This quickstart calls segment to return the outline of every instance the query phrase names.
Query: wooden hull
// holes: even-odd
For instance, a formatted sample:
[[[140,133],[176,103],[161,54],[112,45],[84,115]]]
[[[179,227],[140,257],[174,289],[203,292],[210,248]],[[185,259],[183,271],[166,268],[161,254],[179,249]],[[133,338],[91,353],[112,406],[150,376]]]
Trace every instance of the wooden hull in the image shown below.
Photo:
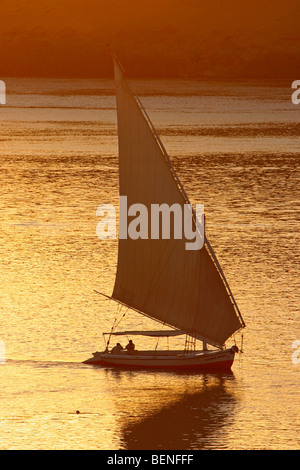
[[[131,354],[123,353],[119,355],[98,352],[94,353],[92,358],[83,362],[86,364],[114,367],[148,369],[195,370],[213,371],[216,370],[230,370],[233,363],[236,351],[235,347],[220,351],[198,351],[185,354],[180,351],[142,351]]]

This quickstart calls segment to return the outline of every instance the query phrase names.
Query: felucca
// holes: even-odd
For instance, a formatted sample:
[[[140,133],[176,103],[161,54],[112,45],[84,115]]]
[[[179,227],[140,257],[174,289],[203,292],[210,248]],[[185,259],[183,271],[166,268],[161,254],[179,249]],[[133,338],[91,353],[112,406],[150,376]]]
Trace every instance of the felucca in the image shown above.
[[[117,272],[112,296],[102,295],[154,320],[168,328],[149,331],[116,331],[113,327],[111,332],[103,334],[109,336],[104,352],[96,352],[85,363],[116,367],[211,370],[230,369],[238,349],[236,345],[226,348],[225,343],[233,334],[246,326],[214,251],[204,233],[204,244],[200,250],[186,250],[185,239],[119,238]],[[145,109],[125,78],[122,68],[115,55],[113,55],[117,106],[119,153],[119,188],[120,196],[127,196],[128,204],[141,203],[150,209],[151,204],[178,204],[182,207],[190,202],[165,149]],[[185,334],[185,346],[180,350],[138,350],[113,352],[109,350],[110,338],[115,335],[159,337],[172,337]],[[193,211],[193,224],[197,227],[196,215]],[[202,342],[202,349],[196,347],[198,339]]]

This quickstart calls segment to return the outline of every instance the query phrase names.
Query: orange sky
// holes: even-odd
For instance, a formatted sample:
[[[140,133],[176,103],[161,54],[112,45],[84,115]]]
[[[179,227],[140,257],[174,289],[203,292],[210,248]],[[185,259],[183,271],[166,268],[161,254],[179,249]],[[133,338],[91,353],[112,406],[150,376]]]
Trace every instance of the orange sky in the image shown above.
[[[112,66],[105,45],[108,41],[118,54],[128,74],[133,77],[185,77],[198,78],[212,76],[218,78],[262,77],[273,78],[300,78],[300,0],[148,0],[5,0],[0,2],[0,77],[13,76],[80,76],[103,77],[112,76]]]

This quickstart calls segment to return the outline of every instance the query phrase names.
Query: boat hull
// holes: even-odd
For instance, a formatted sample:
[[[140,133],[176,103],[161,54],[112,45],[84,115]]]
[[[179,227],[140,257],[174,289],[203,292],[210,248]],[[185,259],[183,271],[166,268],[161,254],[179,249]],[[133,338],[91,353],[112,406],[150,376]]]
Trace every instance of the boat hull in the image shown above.
[[[211,370],[230,370],[233,363],[236,351],[235,347],[220,351],[201,351],[185,354],[181,352],[141,351],[134,354],[115,354],[95,352],[93,357],[83,362],[86,364],[123,368],[156,369],[193,370]]]

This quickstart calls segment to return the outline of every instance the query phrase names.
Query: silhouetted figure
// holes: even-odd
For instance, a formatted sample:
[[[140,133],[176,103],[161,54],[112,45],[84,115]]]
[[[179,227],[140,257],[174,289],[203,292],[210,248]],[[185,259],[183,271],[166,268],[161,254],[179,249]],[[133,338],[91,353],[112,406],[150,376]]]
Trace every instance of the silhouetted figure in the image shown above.
[[[133,342],[131,341],[133,340],[129,340],[129,342],[126,347],[127,353],[132,354],[134,352],[135,348],[135,346]]]
[[[123,348],[120,343],[116,343],[118,344],[111,350],[111,354],[120,354],[123,349]]]

